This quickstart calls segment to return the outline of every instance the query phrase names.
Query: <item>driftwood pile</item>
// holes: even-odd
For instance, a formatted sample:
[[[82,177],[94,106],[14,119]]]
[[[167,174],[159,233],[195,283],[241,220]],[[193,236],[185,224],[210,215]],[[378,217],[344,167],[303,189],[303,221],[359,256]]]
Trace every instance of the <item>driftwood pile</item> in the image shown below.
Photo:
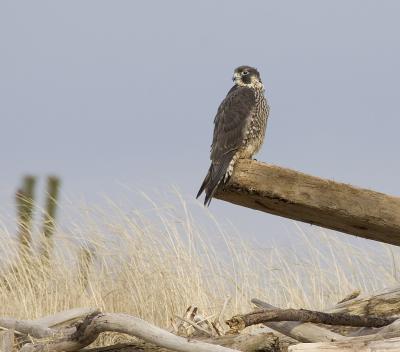
[[[235,316],[225,322],[222,322],[223,312],[213,321],[199,317],[195,308],[190,308],[184,317],[179,317],[173,323],[174,333],[164,330],[136,317],[124,314],[104,313],[94,309],[78,308],[35,320],[19,320],[8,318],[0,318],[0,352],[20,351],[24,352],[55,351],[77,351],[81,350],[89,352],[111,351],[118,352],[148,351],[215,352],[250,351],[278,352],[287,351],[291,352],[306,351],[400,351],[400,286],[367,297],[358,298],[359,292],[349,296],[334,307],[323,312],[289,309],[279,309],[257,299],[251,300],[258,309],[247,314]],[[114,332],[126,334],[138,339],[127,344],[85,349],[103,332]],[[246,327],[260,324],[264,327],[248,329]]]

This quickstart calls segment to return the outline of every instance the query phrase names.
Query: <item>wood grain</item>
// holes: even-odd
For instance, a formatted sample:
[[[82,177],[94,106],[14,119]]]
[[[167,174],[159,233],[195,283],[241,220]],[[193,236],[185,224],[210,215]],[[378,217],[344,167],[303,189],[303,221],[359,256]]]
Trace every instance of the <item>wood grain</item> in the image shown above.
[[[334,181],[320,178],[292,170],[251,160],[238,160],[230,181],[218,191],[215,197],[242,206],[339,231],[361,237],[400,246],[400,198]]]

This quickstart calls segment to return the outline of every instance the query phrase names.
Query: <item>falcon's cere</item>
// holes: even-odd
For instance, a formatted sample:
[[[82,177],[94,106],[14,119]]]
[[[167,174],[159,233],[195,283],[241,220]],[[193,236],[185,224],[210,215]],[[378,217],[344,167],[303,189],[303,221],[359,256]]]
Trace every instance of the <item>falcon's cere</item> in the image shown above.
[[[236,160],[241,158],[250,159],[259,151],[264,139],[269,111],[269,107],[264,94],[264,87],[261,80],[259,72],[255,68],[248,66],[241,66],[235,69],[233,77],[234,85],[220,105],[214,120],[214,131],[210,157],[211,161],[211,165],[197,195],[197,199],[204,190],[206,194],[204,204],[208,206],[219,185],[227,182],[232,173]]]

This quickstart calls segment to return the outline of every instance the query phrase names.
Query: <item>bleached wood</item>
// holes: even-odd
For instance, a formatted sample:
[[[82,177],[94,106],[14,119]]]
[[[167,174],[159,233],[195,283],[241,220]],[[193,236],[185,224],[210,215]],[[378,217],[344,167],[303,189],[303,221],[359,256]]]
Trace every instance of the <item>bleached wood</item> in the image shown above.
[[[358,352],[396,352],[400,351],[400,337],[396,337],[390,339],[374,341],[362,342],[346,341],[342,341],[330,343],[303,343],[295,345],[290,346],[288,350],[290,352]]]
[[[301,342],[326,342],[337,341],[345,339],[345,337],[337,333],[336,333],[312,323],[290,322],[268,322],[262,324],[270,328],[294,339]],[[267,303],[257,299],[252,299],[252,303],[253,303],[259,307],[269,309],[275,309],[277,308]]]
[[[266,332],[264,328],[263,331],[254,331],[248,332],[238,335],[230,335],[209,339],[201,339],[201,341],[219,345],[245,352],[253,352],[262,351],[266,352],[270,351],[279,352],[279,343],[278,338],[269,332]],[[81,350],[87,352],[145,352],[169,352],[173,350],[158,347],[158,346],[139,340],[138,341],[117,345],[105,347],[99,347]]]
[[[82,308],[77,308],[35,320],[2,319],[9,327],[16,326],[25,334],[38,338],[46,338],[43,342],[39,342],[35,344],[26,344],[21,351],[74,351],[91,344],[101,331],[111,331],[127,333],[140,338],[144,334],[143,339],[151,343],[139,343],[124,347],[121,346],[121,351],[133,351],[137,350],[154,351],[160,350],[160,346],[167,348],[168,343],[181,344],[182,350],[198,351],[207,350],[219,352],[233,351],[237,348],[242,351],[254,351],[261,347],[264,351],[274,350],[278,343],[278,339],[268,331],[249,332],[235,336],[226,336],[206,339],[202,337],[201,341],[193,341],[185,345],[187,339],[176,336],[132,316],[113,314],[102,315],[96,309]],[[91,313],[91,318],[75,327],[56,329],[49,328],[43,325],[55,326],[66,323],[81,317],[86,313]],[[121,318],[130,322],[124,328]],[[209,344],[218,345],[210,348]],[[118,351],[117,346],[113,350]],[[173,349],[178,351],[181,349]]]
[[[245,350],[251,351],[252,346],[258,346],[261,337],[251,336],[248,341],[240,334],[237,338],[245,342],[245,345],[234,344],[226,337],[211,340],[207,343],[203,341],[192,341],[176,336],[134,317],[122,314],[97,314],[96,310],[82,308],[59,313],[55,315],[35,320],[20,320],[0,318],[0,326],[7,326],[12,329],[18,327],[20,331],[32,336],[47,337],[45,341],[32,345],[25,345],[22,351],[74,351],[88,345],[103,331],[112,331],[130,334],[167,349],[179,351],[224,351]],[[271,322],[266,324],[273,329],[299,341],[311,341],[316,338],[325,341],[344,342],[351,346],[375,346],[372,342],[384,339],[387,346],[392,347],[396,338],[400,337],[400,322],[398,320],[387,326],[379,329],[370,329],[367,336],[355,337],[346,337],[310,323],[297,323],[289,322],[275,323]],[[325,311],[348,312],[354,314],[366,315],[370,313],[385,316],[399,314],[400,285],[377,293],[371,296],[356,298],[338,305]],[[84,323],[68,329],[53,329],[40,324],[59,325],[66,321],[73,320],[88,312],[92,312],[91,318]],[[266,337],[262,336],[261,340],[270,343],[272,350],[276,349],[274,336]],[[333,348],[337,350],[337,344],[325,344],[314,347],[307,343],[307,348]],[[220,350],[221,346],[208,347],[213,343],[229,344],[230,348]],[[259,306],[276,308],[264,302]],[[162,334],[157,335],[160,330]]]
[[[36,323],[45,327],[55,327],[59,325],[69,323],[75,320],[86,316],[98,311],[98,309],[92,308],[72,308],[74,309],[67,310],[60,312],[55,313],[55,314],[40,318],[35,320]]]
[[[93,317],[88,321],[80,326],[76,332],[52,341],[46,341],[45,343],[27,344],[21,349],[21,352],[66,351],[76,351],[88,345],[94,341],[101,332],[109,331],[123,333],[140,338],[146,341],[171,350],[183,352],[191,351],[194,352],[232,352],[237,350],[194,340],[189,340],[172,334],[147,322],[135,317],[124,314],[107,313],[109,314],[100,314]]]
[[[345,313],[361,315],[370,315],[387,316],[400,315],[400,286],[394,286],[376,292],[370,295],[355,298],[336,305],[323,311],[330,313]],[[283,322],[278,323],[272,322],[262,324],[285,335],[289,336],[301,342],[321,342],[338,341],[346,339],[347,337],[311,323]],[[397,320],[391,324],[382,328],[362,328],[349,335],[350,337],[374,334],[381,332],[399,331],[400,337],[400,324]],[[252,299],[252,302],[259,307],[274,309],[277,308],[258,299]]]
[[[366,189],[358,188],[350,185],[316,177],[292,170],[251,160],[239,160],[236,165],[232,176],[228,183],[219,189],[215,197],[232,203],[268,213],[317,225],[349,234],[396,245],[400,245],[400,197],[396,197]]]
[[[223,346],[245,352],[264,351],[274,351],[278,350],[279,341],[277,337],[270,332],[263,330],[265,331],[251,331],[247,332],[237,335],[227,335],[215,338],[210,338],[202,341]]]
[[[331,308],[326,310],[326,312],[333,313],[346,313],[360,315],[366,315],[389,316],[400,315],[400,286],[394,286],[369,295],[357,298],[338,304]]]
[[[47,327],[42,326],[33,320],[20,320],[9,318],[0,318],[0,327],[19,332],[26,335],[29,335],[36,338],[42,338],[47,337],[53,335],[54,331]]]
[[[212,337],[212,333],[207,330],[203,328],[193,321],[190,320],[183,317],[181,317],[177,315],[175,315],[175,319],[176,318],[184,322],[185,322],[190,325],[196,330],[207,336]]]
[[[0,326],[7,329],[14,330],[20,333],[31,336],[35,338],[43,338],[51,336],[57,332],[50,328],[67,323],[80,318],[84,317],[98,310],[91,308],[76,308],[74,309],[68,310],[54,314],[55,315],[48,316],[34,320],[25,320],[9,318],[0,318]]]
[[[328,351],[351,352],[349,351],[371,352],[400,351],[400,337],[399,322],[398,320],[389,325],[377,330],[375,334],[356,337],[348,337],[343,340],[329,343],[321,343],[299,344],[289,348],[289,352],[308,351],[314,352],[315,351]]]

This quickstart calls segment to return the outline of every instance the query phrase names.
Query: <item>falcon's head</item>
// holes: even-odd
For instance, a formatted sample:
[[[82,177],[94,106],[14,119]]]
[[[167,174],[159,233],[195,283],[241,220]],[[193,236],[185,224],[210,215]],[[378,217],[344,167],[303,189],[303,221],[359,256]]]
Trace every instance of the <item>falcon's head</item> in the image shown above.
[[[242,86],[246,86],[252,88],[263,88],[263,85],[261,80],[260,75],[257,69],[249,66],[240,66],[234,70],[233,80],[237,85]]]

